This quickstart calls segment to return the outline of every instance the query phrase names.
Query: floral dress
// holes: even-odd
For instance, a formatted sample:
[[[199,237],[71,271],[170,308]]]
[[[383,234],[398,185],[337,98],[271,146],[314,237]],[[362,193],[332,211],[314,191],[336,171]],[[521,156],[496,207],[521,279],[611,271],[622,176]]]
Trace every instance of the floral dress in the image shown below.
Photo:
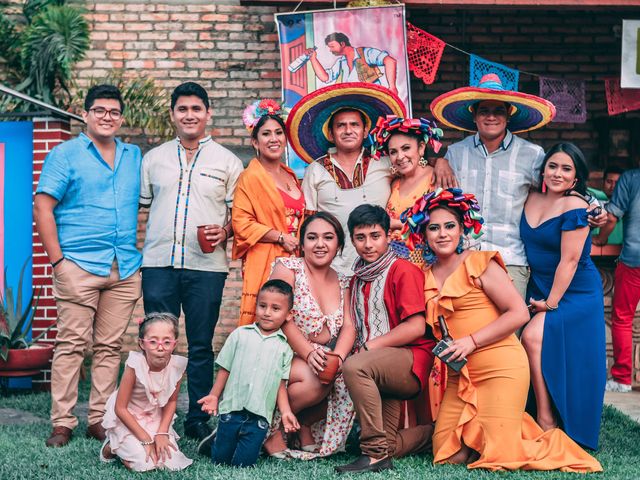
[[[312,294],[304,266],[304,259],[296,257],[278,258],[275,263],[280,263],[295,273],[294,306],[292,310],[292,317],[295,324],[315,348],[319,347],[327,351],[331,350],[328,346],[315,343],[312,339],[321,332],[325,324],[333,339],[337,337],[343,324],[344,314],[344,292],[348,285],[348,279],[342,275],[338,273],[341,293],[340,306],[337,311],[329,315],[324,314]],[[328,456],[344,450],[347,437],[352,427],[355,415],[353,405],[347,389],[341,372],[336,378],[332,389],[327,398],[327,417],[311,426],[312,435],[318,448],[312,452],[289,449],[288,453],[291,457],[304,460]],[[271,428],[274,433],[279,429],[281,421],[280,412],[276,411]]]

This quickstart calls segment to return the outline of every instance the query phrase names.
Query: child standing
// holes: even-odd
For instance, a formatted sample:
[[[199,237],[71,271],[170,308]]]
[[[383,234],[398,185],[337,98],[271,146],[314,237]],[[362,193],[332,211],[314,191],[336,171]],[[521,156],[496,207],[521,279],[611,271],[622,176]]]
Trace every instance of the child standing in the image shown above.
[[[108,400],[102,425],[106,431],[106,438],[100,452],[100,460],[107,462],[114,461],[117,456],[128,469],[136,471],[145,471],[161,468],[172,470],[182,470],[193,462],[178,450],[176,441],[179,437],[172,428],[180,385],[188,359],[172,354],[177,342],[178,330],[178,319],[169,313],[151,313],[144,318],[139,327],[139,346],[143,352],[130,352],[119,388]]]
[[[293,432],[300,428],[289,404],[286,388],[293,354],[280,327],[289,316],[293,303],[293,287],[281,280],[270,280],[263,285],[258,293],[256,305],[256,323],[239,327],[230,334],[215,362],[221,367],[210,394],[198,401],[207,413],[219,416],[217,431],[201,442],[200,453],[212,440],[211,457],[214,463],[245,467],[255,465],[270,425],[276,403],[282,415],[285,432]]]

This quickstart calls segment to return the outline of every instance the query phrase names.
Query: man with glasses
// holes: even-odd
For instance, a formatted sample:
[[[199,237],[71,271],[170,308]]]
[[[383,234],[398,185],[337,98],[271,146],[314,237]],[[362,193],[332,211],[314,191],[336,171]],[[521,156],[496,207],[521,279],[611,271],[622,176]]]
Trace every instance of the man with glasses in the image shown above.
[[[51,370],[52,420],[53,430],[45,445],[60,448],[68,443],[78,422],[73,413],[78,394],[78,379],[86,350],[92,345],[93,353],[87,435],[100,440],[106,437],[101,424],[107,398],[115,390],[119,370],[122,339],[141,291],[140,263],[141,255],[136,248],[137,208],[140,184],[141,152],[137,146],[124,143],[115,137],[123,121],[124,104],[119,89],[110,85],[97,85],[88,90],[83,117],[86,123],[86,133],[55,147],[45,159],[34,202],[34,216],[37,229],[53,270],[53,288],[58,313],[56,346]]]

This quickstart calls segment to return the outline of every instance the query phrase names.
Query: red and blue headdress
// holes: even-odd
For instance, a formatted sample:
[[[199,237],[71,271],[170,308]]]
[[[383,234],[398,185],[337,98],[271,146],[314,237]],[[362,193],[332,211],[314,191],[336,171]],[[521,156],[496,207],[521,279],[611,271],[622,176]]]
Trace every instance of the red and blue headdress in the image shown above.
[[[474,238],[479,238],[483,232],[481,231],[484,220],[480,213],[480,207],[474,194],[465,194],[461,189],[455,188],[444,189],[440,188],[433,192],[426,193],[415,202],[413,206],[404,211],[399,217],[404,226],[401,233],[403,239],[402,243],[398,241],[391,242],[391,246],[397,255],[404,258],[408,257],[410,251],[421,248],[425,261],[429,264],[433,263],[434,257],[427,246],[425,229],[430,220],[430,212],[439,207],[446,207],[461,213],[463,221],[463,231],[465,235],[470,235]]]
[[[436,123],[425,118],[404,118],[393,115],[388,115],[385,117],[379,117],[375,126],[371,131],[369,135],[369,140],[372,146],[371,151],[374,156],[379,157],[381,154],[388,155],[388,142],[392,134],[397,132],[413,134],[420,138],[437,153],[440,149],[442,145],[439,140],[443,137],[443,131],[437,127]]]

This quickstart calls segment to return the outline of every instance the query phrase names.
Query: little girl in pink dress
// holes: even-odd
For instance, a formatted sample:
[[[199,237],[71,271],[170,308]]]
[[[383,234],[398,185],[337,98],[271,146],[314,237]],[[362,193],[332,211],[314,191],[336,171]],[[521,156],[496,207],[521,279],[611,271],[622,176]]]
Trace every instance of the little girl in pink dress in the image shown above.
[[[140,324],[139,343],[142,352],[130,352],[119,388],[108,399],[102,425],[106,431],[106,439],[101,448],[100,459],[107,463],[119,458],[128,469],[135,471],[146,471],[156,469],[182,470],[193,462],[179,451],[176,441],[179,437],[172,427],[174,421],[178,394],[187,362],[186,358],[172,354],[177,342],[178,328],[178,319],[170,314],[154,313],[146,316]]]

